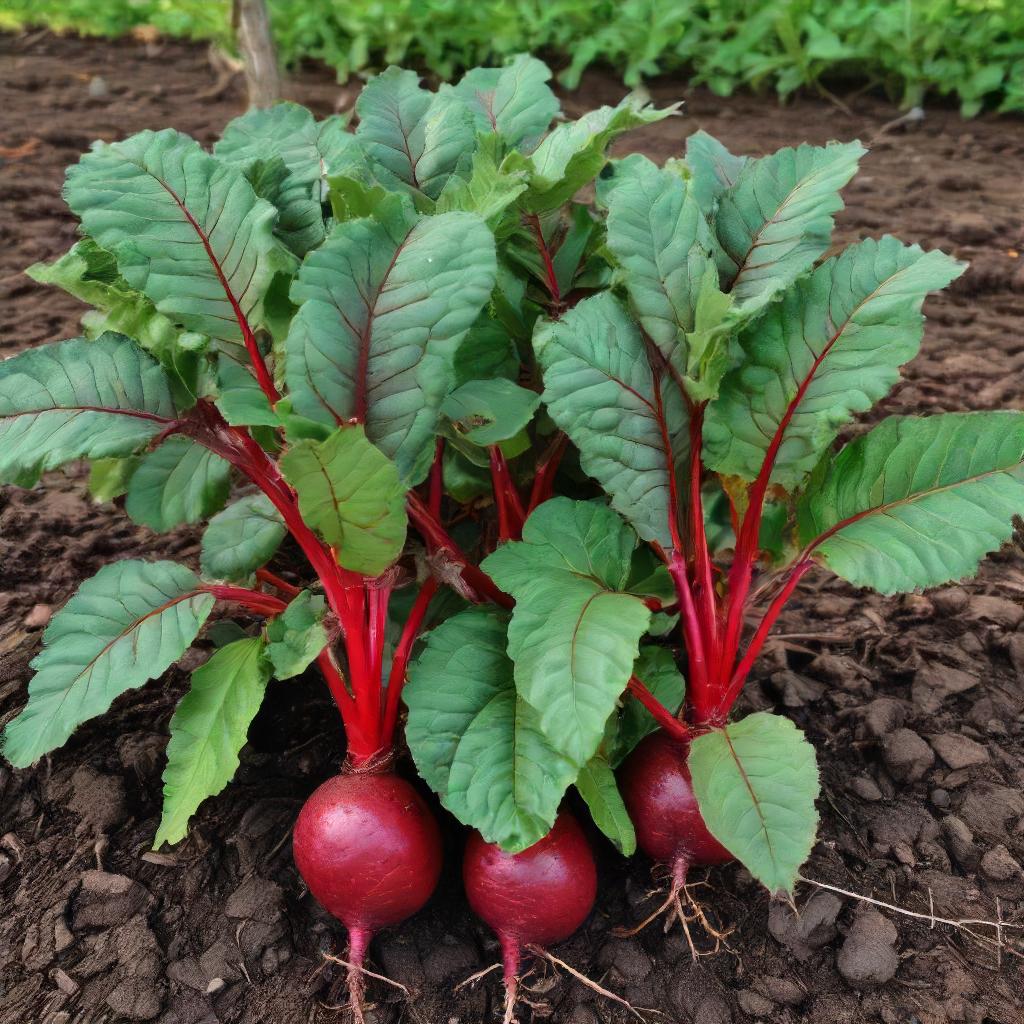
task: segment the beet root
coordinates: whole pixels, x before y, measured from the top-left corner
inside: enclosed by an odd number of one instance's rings
[[[348,980],[351,1007],[355,1020],[362,1023],[363,961],[370,939],[377,930],[400,922],[424,906],[436,887],[442,864],[441,839],[436,821],[419,794],[405,780],[388,773],[357,773],[334,776],[315,790],[301,810],[293,830],[293,857],[300,873],[319,904],[345,925],[349,933]]]
[[[464,883],[470,906],[498,935],[502,949],[506,998],[504,1022],[508,1024],[513,1020],[522,947],[528,946],[544,947],[566,939],[582,924],[592,909],[596,894],[596,870],[590,845],[575,818],[563,810],[547,836],[526,850],[516,854],[507,853],[474,833],[468,841],[463,868]]]
[[[619,774],[619,782],[624,801],[635,828],[639,847],[655,861],[667,864],[671,871],[670,893],[663,906],[642,924],[640,929],[667,910],[677,912],[689,940],[688,919],[683,911],[680,894],[684,894],[698,920],[716,940],[723,937],[709,923],[703,912],[686,891],[686,880],[690,867],[725,863],[734,859],[733,855],[712,836],[702,818],[693,789],[687,763],[688,745],[679,743],[660,731],[647,736],[624,762]]]

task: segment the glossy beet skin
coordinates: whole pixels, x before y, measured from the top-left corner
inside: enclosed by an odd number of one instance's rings
[[[590,846],[578,823],[569,813],[561,812],[548,836],[519,854],[506,853],[474,832],[467,845],[463,870],[465,888],[471,907],[500,937],[504,945],[510,940],[517,947],[524,944],[549,945],[566,939],[583,923],[592,908],[596,894],[596,870]]]
[[[438,825],[423,800],[407,782],[393,774],[350,774],[330,778],[312,794],[300,812],[293,831],[294,861],[311,892],[324,908],[348,927],[355,946],[357,934],[371,933],[409,917],[424,905],[436,887],[443,861]]]
[[[623,798],[636,830],[638,844],[644,852],[654,860],[670,864],[683,882],[687,868],[693,865],[712,865],[728,862],[735,858],[707,831],[692,788],[690,773],[686,763],[688,747],[671,739],[664,732],[656,732],[645,738],[626,760],[619,774],[619,782]]]

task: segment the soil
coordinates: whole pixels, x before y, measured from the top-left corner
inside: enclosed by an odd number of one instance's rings
[[[598,839],[602,897],[589,922],[556,955],[663,1022],[971,1022],[1021,1022],[1024,906],[1024,555],[1013,544],[988,563],[979,580],[923,595],[886,600],[822,577],[812,579],[785,615],[745,700],[788,713],[816,744],[822,765],[821,829],[806,877],[916,911],[916,919],[805,884],[798,891],[799,913],[771,898],[736,865],[699,876],[693,893],[728,935],[722,950],[693,962],[682,933],[652,926],[633,938],[616,938],[613,927],[641,920],[651,908],[651,866],[639,857],[627,864]],[[79,730],[68,746],[29,771],[0,767],[0,1024],[82,1024],[134,1020],[174,1024],[339,1021],[338,969],[322,956],[342,951],[343,935],[305,892],[291,862],[289,828],[305,796],[341,764],[340,729],[316,678],[275,685],[251,732],[236,782],[200,810],[190,838],[172,852],[152,853],[168,717],[202,651],[190,663],[120,700],[111,713]],[[849,99],[851,111],[808,97],[781,109],[771,98],[719,99],[677,80],[652,87],[659,100],[687,98],[687,115],[633,137],[628,144],[660,158],[680,154],[684,135],[702,126],[739,152],[760,152],[799,142],[859,138],[872,146],[839,219],[842,241],[885,231],[971,260],[971,269],[946,295],[929,301],[925,352],[876,414],[1024,405],[1023,123],[1009,118],[964,121],[948,110],[928,110],[924,120],[892,125],[899,112],[869,95]],[[39,35],[0,39],[0,347],[6,353],[76,334],[79,304],[20,275],[26,264],[65,252],[75,228],[58,195],[63,170],[95,138],[113,139],[146,127],[176,126],[208,143],[243,104],[240,79],[219,79],[203,48],[184,44],[84,41]],[[88,503],[83,470],[74,469],[36,490],[0,494],[0,723],[17,711],[48,613],[106,561],[125,555],[195,559],[197,537],[187,529],[159,538],[131,525],[117,508]],[[380,1024],[493,1021],[500,1002],[495,974],[454,994],[456,984],[497,960],[496,941],[468,911],[459,882],[460,831],[447,819],[447,866],[439,892],[422,914],[373,944],[373,965],[409,990],[371,985]],[[634,1018],[548,964],[537,964],[528,981],[531,1003],[521,1017],[570,1024],[616,1023]],[[313,68],[294,75],[289,88],[320,115],[351,104],[354,92]],[[613,80],[594,75],[565,104],[574,114],[622,94]],[[1005,922],[957,929],[928,921],[928,915]],[[713,943],[695,927],[702,951]]]

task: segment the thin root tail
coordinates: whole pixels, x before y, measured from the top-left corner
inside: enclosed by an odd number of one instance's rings
[[[502,933],[499,937],[501,942],[505,996],[503,1024],[515,1024],[515,1009],[518,998],[518,986],[521,957],[521,950],[518,940]]]
[[[349,930],[349,950],[347,972],[347,985],[350,1010],[354,1024],[365,1024],[364,1011],[365,986],[363,965],[371,935],[369,930],[359,927],[354,927]]]

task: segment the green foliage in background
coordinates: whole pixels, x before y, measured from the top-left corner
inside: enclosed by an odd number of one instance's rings
[[[1014,0],[545,0],[270,0],[279,51],[286,64],[307,57],[319,58],[338,69],[339,75],[392,63],[420,64],[446,79],[462,68],[488,63],[525,50],[542,53],[563,64],[560,81],[572,88],[585,68],[597,61],[612,66],[630,86],[657,73],[684,70],[722,96],[740,87],[773,88],[782,96],[827,81],[866,82],[883,87],[905,106],[919,104],[927,93],[956,96],[967,116],[989,105],[1003,111],[1024,110],[1024,6]],[[230,41],[228,0],[0,0],[0,29],[37,24],[113,36],[147,24],[168,35]]]

